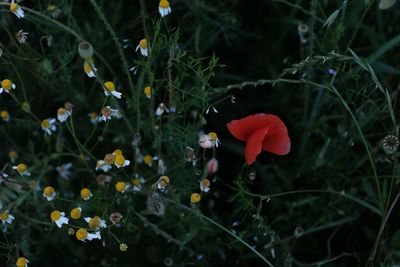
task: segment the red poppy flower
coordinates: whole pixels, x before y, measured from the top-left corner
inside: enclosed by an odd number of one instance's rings
[[[246,142],[246,152],[245,150],[246,163],[250,165],[254,162],[257,156],[263,150],[279,155],[285,155],[289,153],[291,147],[291,143],[286,126],[280,118],[275,115],[273,114],[259,114],[251,115],[242,119],[231,121],[226,125],[233,136],[242,141]]]

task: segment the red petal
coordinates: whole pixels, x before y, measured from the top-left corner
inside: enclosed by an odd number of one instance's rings
[[[265,127],[256,131],[248,138],[246,146],[246,151],[245,155],[247,164],[250,165],[254,162],[257,156],[261,152],[262,148],[263,141],[269,131],[269,127]]]
[[[233,136],[242,141],[247,141],[252,134],[256,131],[270,125],[271,118],[277,116],[264,114],[260,113],[262,114],[257,114],[246,117],[242,119],[237,120],[233,120],[227,124],[227,127]]]
[[[267,151],[279,155],[285,155],[289,153],[291,148],[291,143],[286,126],[277,116],[274,116],[273,121],[274,123],[270,126],[269,131],[265,137],[263,141],[262,148]]]

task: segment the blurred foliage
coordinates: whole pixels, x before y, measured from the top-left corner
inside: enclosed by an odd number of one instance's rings
[[[16,219],[10,224],[3,224],[0,239],[0,262],[13,267],[18,257],[23,256],[30,260],[29,266],[128,266],[219,266],[223,265],[256,266],[398,266],[400,259],[398,220],[399,177],[397,151],[386,153],[382,148],[384,138],[389,135],[398,136],[399,53],[400,33],[399,3],[395,1],[354,0],[340,1],[317,0],[223,1],[183,0],[170,1],[172,13],[161,19],[158,11],[158,1],[67,1],[20,1],[26,16],[19,20],[9,10],[9,3],[1,2],[0,79],[11,79],[18,86],[10,94],[0,93],[0,109],[9,111],[10,121],[0,123],[0,161],[3,167],[0,190],[1,211],[9,210]],[[284,157],[262,152],[253,166],[244,165],[244,145],[232,137],[225,126],[229,121],[260,112],[277,114],[287,125],[292,142],[292,152]],[[50,213],[56,209],[66,213],[79,205],[84,217],[98,215],[107,222],[107,228],[101,231],[102,239],[83,243],[68,233],[69,228],[86,228],[87,224],[81,219],[59,229],[50,219]],[[122,169],[112,167],[110,184],[99,184],[95,161],[120,148],[132,164]],[[57,131],[46,137],[40,126],[41,120],[57,116],[57,111],[66,101],[73,104],[73,115],[64,123],[57,123]],[[95,52],[96,78],[90,79],[83,72],[83,60],[78,53],[78,45],[83,41],[91,42]],[[98,112],[107,105],[120,110],[123,118],[92,124],[87,113]],[[216,132],[222,143],[220,147],[204,151],[198,144],[198,134]],[[131,182],[136,177],[144,177],[141,191],[116,192],[114,185],[117,181]],[[192,192],[200,193],[199,181],[205,178],[212,180],[210,193],[202,193],[200,203],[190,203]],[[121,100],[104,96],[102,85],[106,80],[113,81],[123,96]],[[159,162],[165,163],[170,182],[166,191],[155,194],[160,176],[164,173]],[[134,49],[144,37],[150,41],[150,56],[145,58]],[[49,185],[55,188],[58,196],[50,203],[43,198],[43,188]],[[11,166],[24,162],[32,176],[20,176]],[[206,163],[215,156],[220,166],[216,174],[209,174]],[[57,168],[67,163],[73,163],[69,179],[64,179]],[[112,212],[120,212],[124,218],[119,226],[111,224],[109,217]],[[196,166],[186,161],[187,147],[193,147],[197,159]],[[85,186],[93,192],[93,198],[82,201],[79,191]],[[28,34],[26,44],[20,44],[14,35],[21,29]],[[156,117],[155,110],[163,102],[172,111]],[[152,98],[148,99],[142,91],[147,85],[153,88]],[[14,149],[18,155],[15,163],[11,163],[7,153]],[[144,155],[155,157],[152,167],[143,163]],[[22,102],[30,103],[30,112],[21,108]],[[128,251],[120,251],[120,243],[127,243]],[[48,7],[56,5],[57,14]]]

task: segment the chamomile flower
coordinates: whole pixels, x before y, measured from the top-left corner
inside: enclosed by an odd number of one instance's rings
[[[170,181],[169,177],[164,175],[165,176],[161,176],[157,182],[157,188],[162,191],[165,191],[167,186],[169,185]]]
[[[208,133],[208,136],[212,139],[213,145],[213,146],[218,147],[218,145],[222,142],[220,142],[216,133],[215,132],[212,132]]]
[[[133,191],[141,191],[142,189],[142,184],[146,183],[145,182],[145,179],[142,177],[138,177],[140,176],[136,175],[135,178],[132,179]]]
[[[28,260],[24,257],[19,257],[16,262],[16,267],[28,267],[29,260]]]
[[[11,167],[15,170],[21,175],[24,176],[30,176],[31,174],[31,173],[27,171],[27,167],[26,164],[22,163],[18,164],[18,165]]]
[[[93,234],[94,233],[90,233],[85,229],[81,228],[77,231],[76,231],[75,235],[77,239],[78,240],[84,242],[88,240],[89,241],[93,240],[94,239],[101,239],[100,232],[96,232]]]
[[[20,30],[15,34],[16,40],[19,42],[17,43],[24,44],[25,44],[27,40],[27,35],[30,33],[26,32],[22,31],[24,30]]]
[[[82,198],[82,199],[86,201],[90,199],[93,195],[90,190],[91,189],[85,188],[83,188],[80,192],[80,194]]]
[[[11,4],[10,5],[10,11],[18,17],[16,18],[23,18],[24,16],[24,12],[21,7],[17,4],[16,4],[14,0],[12,0]]]
[[[90,78],[92,78],[96,76],[95,74],[97,71],[97,69],[93,63],[91,65],[88,60],[86,60],[83,65],[83,68],[86,75]]]
[[[14,163],[18,157],[18,155],[16,151],[15,150],[11,150],[10,152],[9,150],[8,156],[11,162]]]
[[[123,94],[115,90],[115,86],[113,82],[109,81],[108,81],[103,84],[104,90],[105,95],[108,96],[112,95],[117,98],[120,99],[122,95]]]
[[[136,51],[138,51],[140,49],[141,54],[146,57],[147,57],[149,52],[148,43],[147,39],[141,39],[139,43],[137,47],[136,46]]]
[[[47,201],[51,201],[55,199],[56,193],[53,187],[52,186],[48,186],[44,188],[43,193],[43,197],[47,199]]]
[[[8,122],[10,121],[10,116],[8,112],[9,111],[3,110],[0,112],[0,116],[3,121]]]
[[[148,86],[147,85],[144,89],[144,93],[147,98],[151,99],[152,93],[153,89],[152,91],[152,87]]]
[[[1,213],[0,214],[0,220],[1,220],[3,224],[11,224],[15,218],[14,217],[14,216],[9,213],[9,210],[7,210]]]
[[[73,219],[77,220],[81,218],[82,208],[78,207],[73,209],[72,209],[70,213],[70,217]]]
[[[166,0],[161,0],[159,3],[159,12],[161,16],[162,17],[163,17],[171,13],[172,10],[171,9],[169,2]]]
[[[125,159],[126,158],[122,155],[116,155],[115,159],[115,163],[114,163],[117,168],[128,166],[130,163],[130,161]]]
[[[53,19],[56,19],[62,15],[62,10],[55,5],[53,4],[49,4],[47,8],[47,10],[50,14]]]
[[[12,81],[8,79],[5,79],[1,81],[0,94],[4,91],[6,93],[10,93],[10,91],[15,89],[16,87],[16,86]]]
[[[152,157],[151,155],[147,155],[143,157],[143,161],[147,166],[152,167],[154,159],[155,160],[159,158],[156,157]]]
[[[120,181],[115,184],[115,188],[118,192],[123,193],[129,188],[129,184],[124,183],[126,182]]]
[[[41,123],[41,127],[42,129],[45,133],[45,135],[51,135],[53,131],[54,133],[56,130],[56,119],[52,118],[47,118],[49,119],[44,119]]]
[[[71,114],[72,113],[63,107],[62,107],[57,110],[57,118],[60,122],[61,123],[65,122]]]
[[[111,165],[106,164],[104,160],[98,160],[96,164],[96,171],[101,170],[105,172],[107,172],[112,168]]]
[[[196,203],[200,202],[201,198],[201,195],[197,193],[193,193],[192,192],[191,197],[190,199],[192,203]]]
[[[206,193],[207,192],[210,190],[210,181],[207,179],[202,179],[204,180],[200,181],[200,189],[201,191]]]
[[[92,113],[88,113],[89,119],[90,117],[90,121],[92,124],[96,124],[97,123],[99,118],[98,119],[98,114],[95,112],[90,112]]]
[[[155,114],[158,116],[160,116],[165,112],[169,112],[169,110],[165,105],[164,103],[160,103],[157,109],[156,110]]]
[[[71,170],[73,166],[73,164],[71,163],[66,163],[56,167],[56,169],[61,177],[66,180],[68,180],[70,178],[71,174]]]
[[[102,228],[107,228],[105,220],[102,219],[98,216],[96,216],[92,218],[90,217],[85,217],[84,219],[88,224],[89,228],[95,231],[97,231],[101,229]]]
[[[66,216],[65,218],[65,213],[63,212],[57,211],[59,210],[54,210],[50,215],[51,221],[55,223],[59,228],[61,228],[63,224],[68,224],[69,220]]]
[[[101,112],[101,116],[99,117],[99,121],[105,121],[113,119],[111,118],[115,118],[119,119],[122,118],[122,114],[116,109],[113,109],[109,106],[105,106],[107,107],[102,108]]]

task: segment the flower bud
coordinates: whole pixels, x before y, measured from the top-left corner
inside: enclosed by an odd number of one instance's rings
[[[80,43],[78,48],[79,54],[82,58],[86,60],[92,57],[94,52],[93,49],[92,45],[88,42],[85,41]]]

